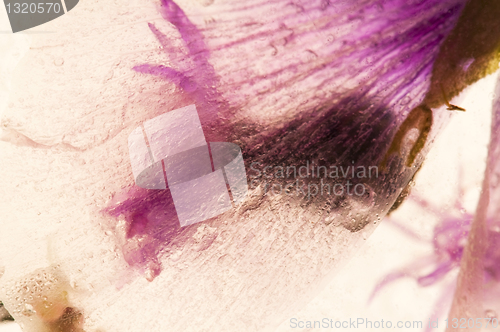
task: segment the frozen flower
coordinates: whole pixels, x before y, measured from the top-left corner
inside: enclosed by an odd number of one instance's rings
[[[315,1],[303,3],[280,1],[255,1],[183,3],[160,1],[158,16],[152,3],[132,1],[126,5],[85,1],[62,18],[48,23],[58,34],[34,35],[31,47],[15,73],[9,106],[3,116],[2,173],[4,231],[0,234],[6,268],[1,293],[5,305],[28,330],[41,330],[64,316],[64,306],[79,314],[74,323],[86,330],[250,330],[270,329],[306,300],[349,254],[354,246],[374,229],[375,216],[385,214],[419,167],[434,138],[452,114],[439,108],[471,82],[499,68],[496,48],[500,36],[494,13],[500,7],[495,2],[466,2],[461,0]],[[303,165],[355,167],[381,166],[380,177],[351,181],[366,186],[365,195],[264,195],[265,177],[240,206],[203,223],[180,228],[167,192],[135,187],[126,144],[129,133],[145,121],[172,110],[193,104],[197,107],[207,142],[234,142],[241,147],[247,168],[253,161],[273,167],[280,165]],[[58,300],[56,317],[39,308],[39,300],[29,298],[35,294]],[[30,293],[38,280],[49,281],[53,286]],[[317,179],[307,178],[300,183],[306,187]],[[337,178],[330,185],[343,184],[346,178]]]

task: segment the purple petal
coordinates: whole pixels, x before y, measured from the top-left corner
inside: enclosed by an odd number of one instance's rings
[[[70,26],[62,33],[30,50],[30,72],[57,70],[47,94],[57,96],[57,117],[67,116],[67,108],[76,108],[71,125],[61,125],[55,117],[41,118],[42,127],[31,121],[52,109],[52,98],[35,98],[48,81],[46,74],[29,76],[16,88],[33,96],[30,100],[15,100],[4,124],[45,147],[56,141],[69,142],[41,152],[36,144],[13,148],[5,170],[9,175],[7,203],[14,202],[19,209],[5,208],[6,220],[23,220],[22,225],[9,225],[2,241],[7,239],[12,257],[21,257],[13,250],[27,244],[34,248],[44,248],[48,236],[64,238],[60,241],[61,269],[89,288],[77,294],[90,329],[157,330],[160,325],[172,330],[256,331],[273,327],[292,310],[309,299],[314,291],[374,228],[375,214],[384,215],[419,167],[432,142],[449,117],[449,113],[431,109],[443,104],[425,104],[434,83],[446,78],[445,87],[452,96],[459,91],[452,80],[457,75],[432,73],[448,60],[459,73],[487,66],[481,58],[459,52],[476,43],[474,38],[450,48],[454,57],[442,55],[459,17],[465,1],[317,1],[300,4],[283,1],[252,1],[218,2],[202,9],[190,3],[184,6],[164,0],[160,9],[165,20],[150,25],[143,43],[135,29],[122,34],[124,46],[116,62],[109,61],[109,29],[105,24],[87,33],[107,35],[97,42]],[[283,180],[247,175],[260,183],[241,206],[197,225],[179,228],[169,192],[135,188],[126,150],[126,136],[144,121],[189,104],[196,104],[207,141],[236,143],[242,149],[247,168],[255,161],[267,166],[315,164],[330,166],[378,166],[386,160],[386,166],[377,177],[360,180],[366,187],[366,195],[290,196],[265,192],[266,185],[283,184]],[[83,248],[100,241],[117,260],[81,259]],[[8,261],[9,280],[25,278],[28,259]],[[134,42],[150,50],[141,59],[129,64]],[[18,204],[14,197],[32,199],[44,206],[40,219],[34,206]],[[438,241],[440,255],[454,260],[455,247]],[[51,209],[54,201],[78,212],[59,215]],[[64,66],[49,67],[41,62],[61,64],[54,51],[68,52]],[[113,279],[116,267],[127,268],[117,290]],[[60,184],[43,184],[41,178],[61,176]],[[419,129],[422,139],[415,143],[407,133]],[[110,75],[94,76],[94,68],[110,69]],[[14,296],[6,297],[6,305],[21,304]],[[149,281],[135,280],[134,269]],[[47,232],[38,220],[51,221]],[[37,225],[41,235],[32,233],[31,225]],[[32,167],[49,173],[40,175],[28,168]],[[57,88],[75,86],[61,94]],[[313,178],[304,180],[306,185],[315,184]],[[113,19],[127,24],[117,13]],[[338,178],[334,184],[343,184],[346,178]],[[168,314],[159,316],[155,306]],[[475,59],[468,67],[462,60]],[[478,78],[466,76],[468,84]],[[20,145],[12,136],[7,141]],[[33,112],[25,111],[34,102]],[[72,206],[78,198],[84,203]]]
[[[149,64],[136,66],[136,70],[162,76],[185,92],[187,100],[195,100],[208,141],[234,141],[242,148],[247,167],[255,161],[263,165],[302,165],[309,161],[317,165],[378,166],[398,128],[410,111],[416,109],[424,99],[430,83],[432,68],[442,43],[457,21],[464,2],[458,1],[385,2],[383,14],[378,6],[360,2],[322,7],[313,1],[296,7],[285,1],[223,4],[215,10],[213,23],[203,23],[195,11],[190,14],[171,2],[163,1],[162,16],[175,26],[188,51],[184,57],[171,51],[164,40],[165,32],[155,26],[149,25],[176,71]],[[350,233],[345,248],[352,246],[361,238],[359,231],[371,232],[373,214],[385,214],[422,161],[421,155],[416,159],[415,168],[405,168],[408,146],[401,146],[403,156],[391,155],[387,162],[387,170],[377,178],[365,179],[370,192],[365,197],[315,197],[311,200],[294,197],[262,195],[262,186],[281,182],[260,177],[261,189],[252,188],[254,198],[246,202],[238,211],[204,222],[212,231],[209,243],[190,249],[199,225],[178,229],[175,216],[166,217],[161,209],[165,197],[150,190],[123,192],[124,199],[114,200],[105,211],[123,217],[128,229],[123,249],[129,265],[145,270],[180,252],[187,257],[202,250],[218,251],[229,239],[223,238],[230,228],[238,227],[244,235],[238,240],[232,239],[231,252],[239,257],[239,265],[246,266],[250,262],[296,256],[298,246],[310,231],[320,236],[321,248],[307,251],[307,260],[289,265],[278,265],[262,270],[253,262],[238,285],[247,283],[255,274],[262,277],[241,300],[257,293],[273,294],[266,311],[283,311],[288,302],[285,289],[291,287],[305,291],[306,284],[299,280],[322,280],[334,266],[333,261],[345,254],[330,238],[337,238],[346,228]],[[291,276],[296,269],[303,271],[301,278],[285,278],[287,287],[276,285],[269,289],[264,285],[271,275]],[[189,77],[198,89],[188,92],[179,82],[179,77]],[[448,117],[438,117],[428,139],[435,136]],[[335,258],[318,253],[336,252]],[[241,314],[241,319],[251,319],[251,314]],[[259,242],[265,240],[269,245],[262,247]],[[172,207],[169,200],[164,207]],[[228,10],[232,15],[221,15]],[[153,226],[163,221],[162,227]],[[154,278],[156,272],[147,274]]]

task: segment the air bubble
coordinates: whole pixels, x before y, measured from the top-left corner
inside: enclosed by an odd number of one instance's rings
[[[58,58],[54,60],[54,65],[58,66],[62,66],[64,63],[64,59],[62,58]]]

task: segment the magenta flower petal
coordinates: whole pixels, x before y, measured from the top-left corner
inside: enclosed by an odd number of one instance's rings
[[[412,195],[411,199],[416,202],[423,208],[441,218],[434,229],[432,243],[434,249],[434,253],[428,256],[422,257],[407,266],[389,274],[381,281],[377,284],[372,293],[370,300],[385,286],[402,277],[410,277],[416,280],[420,286],[424,287],[432,285],[440,281],[450,272],[459,268],[460,263],[467,240],[470,229],[473,216],[467,213],[462,214],[459,218],[451,212],[444,213],[427,201]],[[401,223],[392,221],[391,223],[404,233],[408,237],[420,242],[425,241],[422,237],[410,230]],[[455,206],[460,207],[459,202]]]

